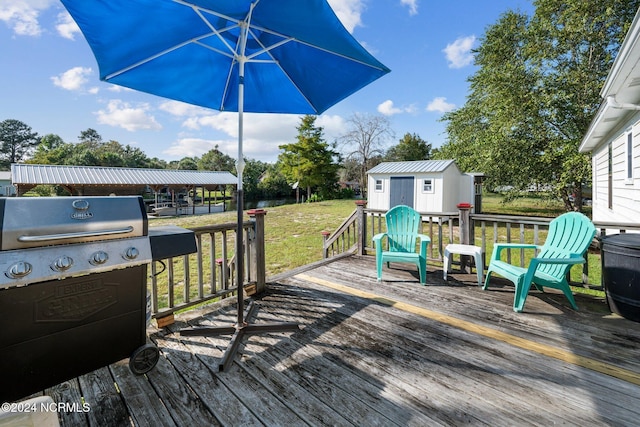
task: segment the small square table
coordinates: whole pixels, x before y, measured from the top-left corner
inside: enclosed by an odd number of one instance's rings
[[[450,244],[445,247],[444,254],[443,277],[446,282],[447,278],[447,273],[450,268],[450,255],[453,254],[468,255],[474,257],[476,267],[479,287],[483,285],[483,270],[482,249],[478,246],[459,244]]]

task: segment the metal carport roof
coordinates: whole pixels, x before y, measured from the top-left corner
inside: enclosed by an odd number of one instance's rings
[[[89,187],[135,187],[148,186],[158,188],[165,186],[205,187],[213,187],[219,185],[237,185],[237,178],[228,171],[199,171],[110,167],[25,164],[16,163],[11,165],[11,179],[13,184],[18,190],[31,188],[37,185],[61,185],[73,189]]]

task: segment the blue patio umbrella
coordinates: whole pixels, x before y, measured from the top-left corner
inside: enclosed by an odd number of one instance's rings
[[[242,177],[244,165],[243,156],[243,112],[271,113],[318,114],[390,71],[364,49],[343,26],[325,0],[61,0],[82,31],[97,60],[101,80],[163,97],[217,110],[238,112],[239,133],[237,162],[238,184],[238,219],[236,261],[238,288],[243,284],[242,245]],[[238,292],[238,328],[243,326],[242,292]]]

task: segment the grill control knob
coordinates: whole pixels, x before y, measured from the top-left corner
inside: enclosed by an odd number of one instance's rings
[[[17,279],[21,278],[26,276],[32,272],[32,265],[27,262],[17,262],[9,267],[9,268],[5,273],[6,276],[10,278]]]
[[[139,256],[139,252],[137,248],[133,247],[129,247],[125,252],[122,257],[127,260],[134,260]]]
[[[109,258],[107,253],[103,251],[98,251],[94,253],[93,253],[90,260],[88,261],[93,265],[100,265],[105,263]]]
[[[62,256],[55,260],[54,262],[51,266],[52,270],[61,272],[64,271],[68,270],[73,264],[73,260],[71,257],[67,256]]]

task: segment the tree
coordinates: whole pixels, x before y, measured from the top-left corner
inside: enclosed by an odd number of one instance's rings
[[[431,151],[432,146],[415,134],[406,133],[396,146],[391,147],[386,153],[385,158],[386,161],[407,161],[426,160],[430,159]]]
[[[348,131],[340,138],[343,148],[346,152],[346,160],[356,160],[360,167],[360,171],[359,180],[362,188],[366,190],[366,171],[374,165],[372,160],[383,155],[383,147],[393,136],[389,121],[386,117],[379,115],[365,115],[354,113],[348,121]]]
[[[198,170],[198,159],[196,158],[188,157],[184,157],[179,161],[177,165],[177,169],[182,170]]]
[[[260,196],[260,191],[259,189],[260,179],[262,175],[267,169],[267,164],[261,161],[252,159],[245,159],[245,168],[243,172],[243,189],[245,197],[250,200],[257,200]]]
[[[569,194],[591,180],[589,157],[578,153],[578,146],[600,102],[599,92],[617,51],[640,4],[639,0],[632,1],[604,0],[596,3],[577,0],[536,0],[534,17],[512,12],[503,13],[496,24],[489,27],[476,53],[475,64],[480,68],[470,79],[470,93],[464,106],[442,117],[447,124],[448,140],[438,153],[438,158],[454,158],[462,169],[485,172],[488,186],[509,185],[521,190],[533,184],[549,184],[568,209],[580,210],[582,199],[579,194],[573,206]]]
[[[235,169],[235,159],[224,153],[222,153],[218,148],[217,144],[214,149],[211,150],[206,153],[199,159],[198,166],[198,170],[221,171],[226,171],[233,172]]]
[[[96,166],[114,167],[155,168],[164,168],[163,161],[149,159],[139,148],[128,146],[123,146],[116,141],[99,142],[95,139],[89,139],[75,144],[65,143],[55,135],[46,135],[33,156],[33,162],[42,164]]]
[[[258,188],[262,198],[271,199],[281,197],[290,197],[292,192],[291,184],[287,180],[283,173],[279,169],[277,164],[268,164],[266,169],[261,178],[258,184]]]
[[[8,119],[0,122],[0,164],[3,169],[8,169],[11,164],[21,161],[29,155],[33,151],[40,141],[37,133],[32,131],[32,128],[19,120],[12,119]]]
[[[98,145],[98,144],[102,143],[102,137],[95,129],[89,128],[86,130],[81,132],[78,138],[80,143],[86,143]]]
[[[48,151],[55,149],[61,146],[65,143],[63,139],[59,136],[55,134],[47,134],[41,138],[40,143],[37,148],[37,150],[41,150]]]
[[[315,126],[316,116],[306,115],[301,119],[301,123],[297,128],[298,132],[297,143],[287,144],[279,146],[282,151],[277,158],[282,172],[292,183],[298,182],[299,187],[307,188],[307,199],[311,196],[311,188],[318,187],[322,196],[330,196],[337,186],[337,173],[339,166],[335,160],[339,158],[339,154],[335,151],[335,146],[331,146],[322,139],[323,129]]]

